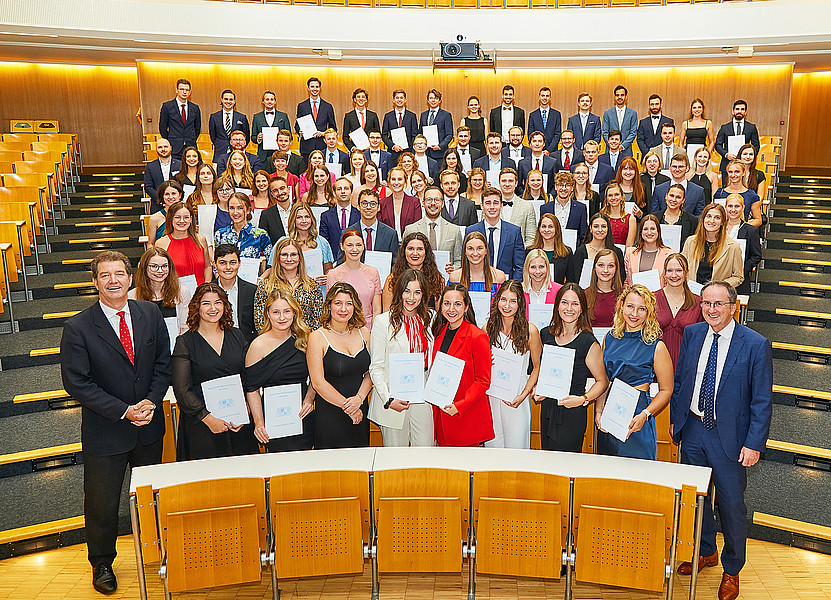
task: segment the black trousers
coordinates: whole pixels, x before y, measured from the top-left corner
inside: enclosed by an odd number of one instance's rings
[[[124,477],[127,467],[141,466],[161,463],[162,456],[163,437],[156,442],[146,446],[139,443],[129,452],[107,456],[95,456],[83,451],[84,469],[84,505],[85,527],[88,549],[88,559],[94,568],[103,564],[111,565],[116,556],[116,543],[119,513],[119,504]]]

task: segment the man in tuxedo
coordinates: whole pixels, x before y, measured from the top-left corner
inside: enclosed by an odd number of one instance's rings
[[[584,161],[584,156],[581,150],[575,148],[575,135],[572,130],[568,129],[562,132],[560,141],[561,141],[562,148],[550,154],[556,160],[556,171],[564,170],[571,171],[571,166]]]
[[[475,203],[466,197],[459,194],[460,182],[458,173],[453,170],[447,169],[442,171],[439,177],[441,188],[444,194],[444,206],[441,213],[442,218],[453,224],[463,228],[478,222],[478,216]]]
[[[739,594],[739,573],[744,565],[746,555],[747,511],[744,498],[747,481],[747,469],[757,463],[766,446],[772,414],[772,382],[773,368],[770,342],[760,334],[733,320],[737,296],[733,287],[723,281],[710,281],[701,290],[701,306],[704,322],[687,326],[684,330],[675,376],[674,390],[670,402],[671,433],[676,444],[681,442],[681,463],[710,467],[724,540],[721,556],[723,574],[718,594],[719,600],[734,600]],[[716,527],[711,493],[703,500],[704,514],[702,524],[700,557],[696,566],[686,561],[679,566],[678,574],[691,575],[693,567],[700,571],[705,567],[717,565]]]
[[[317,130],[313,137],[307,140],[302,138],[300,127],[295,123],[296,133],[301,134],[300,153],[305,160],[314,149],[324,150],[325,144],[323,139],[323,132],[330,128],[337,130],[334,109],[332,105],[320,97],[321,87],[321,81],[316,77],[312,77],[307,80],[308,99],[298,103],[296,114],[297,119],[312,114]]]
[[[502,168],[499,177],[502,205],[502,218],[520,228],[525,248],[532,245],[534,241],[536,232],[536,218],[534,209],[532,204],[516,195],[517,173],[513,168]]]
[[[502,90],[502,102],[500,106],[495,107],[490,111],[489,120],[489,131],[499,133],[503,144],[509,144],[509,132],[511,127],[518,126],[524,131],[526,121],[524,109],[514,105],[514,96],[515,92],[513,86],[509,85],[505,85]]]
[[[426,126],[436,126],[438,133],[438,145],[429,146],[427,153],[430,158],[441,164],[444,154],[453,138],[453,123],[451,113],[441,108],[442,93],[435,89],[430,89],[427,95],[427,110],[421,113],[419,120],[419,131],[422,135]]]
[[[527,182],[528,173],[532,170],[539,170],[543,175],[545,192],[550,193],[553,188],[554,176],[558,169],[557,159],[546,154],[546,135],[539,131],[535,131],[529,135],[529,142],[531,146],[531,155],[519,161],[518,168],[519,188],[523,190]]]
[[[164,430],[163,399],[171,383],[170,342],[163,317],[157,306],[150,302],[127,300],[132,278],[132,269],[128,258],[123,253],[105,250],[94,257],[90,266],[99,301],[65,322],[61,343],[61,375],[64,388],[82,407],[81,439],[83,447],[84,477],[84,510],[88,557],[93,569],[93,587],[102,594],[113,594],[118,587],[112,566],[116,553],[121,490],[126,468],[161,463]]]
[[[544,151],[546,155],[550,155],[557,150],[561,134],[561,116],[560,112],[550,106],[551,90],[547,87],[542,87],[539,92],[539,107],[530,113],[528,120],[528,125],[527,130],[529,137],[529,144],[531,134],[537,131],[541,132],[545,134],[545,138],[548,142]]]
[[[498,182],[498,177],[494,175],[500,172],[504,168],[508,167],[516,169],[516,163],[510,158],[502,156],[502,139],[499,133],[492,131],[487,134],[486,147],[488,154],[479,158],[474,162],[473,167],[477,167],[483,169],[487,174],[491,173],[489,181],[494,182]]]
[[[626,105],[628,95],[628,91],[623,85],[617,85],[614,90],[614,99],[615,105],[604,112],[602,120],[602,132],[604,140],[608,143],[609,134],[613,130],[617,130],[621,132],[622,136],[622,149],[631,154],[631,146],[636,137],[638,123],[637,112]]]
[[[288,159],[286,168],[288,172],[298,177],[306,171],[306,159],[301,155],[291,152],[291,147],[293,136],[290,129],[282,129],[278,132],[277,139],[277,145],[279,150],[287,153]]]
[[[229,152],[231,131],[240,131],[244,133],[246,146],[250,140],[250,128],[247,116],[235,110],[236,101],[234,91],[227,89],[221,93],[221,110],[211,114],[209,118],[209,134],[214,147],[213,160],[214,164],[218,161],[218,157]]]
[[[269,183],[270,193],[277,199],[276,203],[263,211],[260,216],[259,224],[259,228],[265,230],[274,245],[279,240],[287,235],[288,229],[288,220],[292,204],[289,187],[287,182],[282,176],[273,176]]]
[[[465,228],[465,238],[472,232],[477,231],[485,236],[490,258],[490,265],[504,272],[508,278],[522,281],[525,253],[525,248],[521,231],[519,227],[502,219],[502,193],[497,188],[487,187],[483,193],[482,200],[483,220]]]
[[[171,157],[171,145],[169,141],[163,138],[157,138],[155,146],[158,158],[145,164],[144,175],[144,187],[145,193],[151,198],[151,213],[155,213],[161,209],[161,203],[158,202],[157,189],[161,183],[170,179],[177,173],[180,167],[180,160]]]
[[[404,230],[404,237],[416,231],[426,235],[433,251],[448,251],[450,255],[450,262],[444,267],[448,275],[455,269],[459,269],[461,265],[461,259],[463,251],[463,243],[461,229],[442,217],[445,202],[443,190],[433,185],[425,189],[423,202],[424,206],[424,215],[422,219],[407,226]]]
[[[655,152],[660,158],[664,170],[669,170],[669,166],[672,159],[676,154],[685,152],[684,149],[674,143],[675,131],[674,123],[670,122],[662,124],[660,135],[661,142],[660,144],[650,148],[650,152]]]
[[[237,150],[244,152],[250,164],[252,172],[255,173],[263,168],[260,160],[258,156],[245,151],[248,142],[245,133],[241,131],[232,131],[230,138],[230,146],[229,151],[222,155],[217,160],[217,174],[221,176],[227,170],[227,162],[232,151]]]
[[[392,228],[379,221],[377,217],[380,207],[378,193],[370,189],[366,189],[359,192],[358,203],[361,216],[360,221],[349,227],[348,229],[357,231],[363,239],[365,250],[388,252],[392,253],[392,264],[394,264],[398,252],[399,242],[397,232]],[[343,251],[339,248],[338,257],[338,262],[343,262]],[[361,259],[364,260],[365,253]]]
[[[501,152],[503,157],[512,159],[515,164],[531,155],[531,149],[527,146],[523,145],[523,131],[521,127],[513,126],[509,132],[509,141],[508,145],[503,147]]]
[[[413,141],[413,151],[415,162],[415,169],[419,170],[427,176],[429,184],[433,184],[435,177],[437,179],[440,163],[432,158],[428,154],[428,146],[427,141],[424,135],[418,133]]]
[[[224,243],[216,246],[214,250],[214,264],[217,275],[217,281],[226,293],[232,308],[233,316],[233,325],[242,331],[247,341],[251,342],[258,334],[254,324],[254,297],[258,286],[238,277],[239,270],[241,263],[239,250],[236,245]]]
[[[554,180],[556,192],[556,197],[542,206],[539,211],[541,216],[545,213],[550,213],[555,215],[560,223],[561,229],[570,229],[577,231],[577,244],[581,243],[585,236],[588,228],[587,206],[572,197],[575,181],[573,174],[565,171],[557,172]]]
[[[342,136],[344,144],[350,152],[355,145],[349,134],[358,129],[363,129],[367,135],[372,131],[380,131],[381,127],[377,114],[367,108],[369,94],[364,88],[358,88],[353,91],[352,98],[353,110],[348,112],[344,115]]]
[[[397,165],[400,154],[406,151],[412,151],[412,144],[418,129],[418,122],[415,114],[407,109],[407,99],[406,92],[402,89],[397,89],[392,92],[393,109],[384,115],[381,132],[383,140],[387,148],[391,152],[392,166]],[[404,147],[393,143],[391,131],[400,128],[404,128],[408,146]]]
[[[570,116],[568,122],[568,129],[572,131],[574,135],[574,147],[578,150],[582,151],[586,142],[593,140],[600,144],[602,130],[600,117],[591,112],[593,101],[592,96],[587,92],[581,92],[578,96],[578,112],[574,115]]]
[[[631,155],[631,148],[628,155],[622,148],[622,133],[616,130],[612,130],[609,135],[606,151],[599,158],[599,162],[609,165],[615,173],[616,173],[622,158]]]
[[[726,182],[726,167],[729,161],[733,160],[738,157],[728,150],[729,146],[728,144],[730,136],[744,136],[744,143],[751,143],[758,153],[760,147],[760,143],[758,131],[754,124],[746,121],[747,103],[745,100],[735,100],[732,111],[733,117],[732,121],[722,125],[716,137],[715,146],[715,150],[722,156],[720,167],[724,179]]]
[[[319,235],[326,239],[335,255],[339,253],[341,235],[343,231],[357,223],[360,219],[360,211],[351,204],[353,189],[352,182],[345,177],[339,177],[334,185],[336,204],[323,213],[320,218],[319,229]]]
[[[370,148],[364,151],[364,155],[367,160],[371,160],[380,170],[380,177],[381,181],[386,181],[388,172],[393,166],[391,153],[381,148],[382,136],[379,128],[374,130],[370,130],[368,136]]]
[[[176,98],[163,103],[160,113],[159,124],[159,131],[162,137],[168,140],[172,147],[172,156],[179,159],[186,146],[195,146],[201,130],[201,114],[199,106],[189,101],[191,93],[191,83],[185,79],[178,79],[176,86]]]
[[[637,132],[637,140],[639,149],[642,154],[646,154],[649,149],[661,144],[661,137],[662,126],[667,123],[674,123],[672,119],[662,114],[662,98],[657,94],[651,94],[648,101],[649,115],[640,121]]]
[[[670,186],[676,184],[681,185],[685,190],[684,210],[692,215],[697,219],[700,215],[706,203],[702,187],[688,180],[686,175],[690,168],[688,155],[683,150],[673,156],[670,163],[670,180],[656,186],[652,197],[651,210],[656,213],[666,208],[665,196]]]
[[[262,130],[266,127],[276,127],[282,130],[289,131],[289,137],[291,138],[290,130],[291,126],[288,115],[284,112],[276,110],[276,96],[272,91],[266,90],[262,96],[261,103],[263,107],[263,111],[256,113],[252,118],[251,138],[255,140],[258,145],[257,155],[264,166],[275,149],[267,150],[263,147],[263,137]]]
[[[469,145],[471,136],[470,129],[466,126],[459,126],[456,131],[457,144],[456,149],[459,154],[459,156],[463,171],[467,174],[473,167],[474,162],[482,156],[481,150],[475,147]]]
[[[333,129],[327,129],[324,133],[324,140],[325,144],[324,155],[324,164],[330,172],[335,174],[336,177],[349,174],[351,169],[349,154],[341,150],[337,147],[338,139],[338,132]]]
[[[602,195],[605,185],[615,177],[615,172],[609,165],[599,161],[599,144],[592,139],[584,145],[583,152],[585,163],[589,169],[589,178],[588,182],[597,193]],[[570,171],[573,173],[576,164],[572,164]]]

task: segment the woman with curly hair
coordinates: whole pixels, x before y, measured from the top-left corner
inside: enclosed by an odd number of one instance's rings
[[[662,332],[658,321],[655,295],[644,286],[636,284],[627,287],[618,299],[612,328],[602,341],[604,362],[611,390],[619,379],[638,390],[640,394],[633,418],[630,422],[626,440],[622,442],[601,429],[598,435],[598,453],[627,457],[657,460],[657,437],[654,417],[667,406],[673,390],[674,378],[672,362],[668,349],[661,340]],[[599,429],[606,398],[606,393],[597,399],[596,422]],[[649,386],[653,381],[657,381],[659,390],[654,398],[650,398]]]
[[[251,423],[244,425],[225,421],[210,414],[205,403],[201,384],[223,377],[243,374],[245,350],[247,341],[241,330],[233,327],[232,307],[225,292],[217,282],[202,283],[196,290],[189,304],[187,323],[188,330],[177,338],[171,361],[173,389],[181,415],[179,419],[177,450],[177,460],[187,460],[231,456],[258,453],[258,448]]]
[[[425,288],[423,292],[425,306],[434,307],[441,293],[445,283],[441,273],[436,265],[433,251],[426,236],[419,232],[414,232],[404,236],[391,271],[384,284],[382,294],[382,310],[389,311],[393,301],[393,294],[398,280],[407,269],[413,269],[421,272],[425,280]]]

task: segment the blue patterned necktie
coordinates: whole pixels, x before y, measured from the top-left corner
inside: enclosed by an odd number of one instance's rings
[[[718,339],[721,335],[714,332],[712,343],[707,362],[701,387],[698,404],[699,410],[703,412],[702,422],[707,430],[713,429],[715,423],[714,414],[715,385],[716,379],[718,344]]]
[[[547,125],[547,110],[543,110],[545,111],[540,111],[542,112],[542,116],[543,128],[545,129]]]

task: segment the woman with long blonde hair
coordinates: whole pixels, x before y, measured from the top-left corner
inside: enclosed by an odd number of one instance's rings
[[[235,188],[243,188],[251,190],[254,184],[254,175],[245,152],[238,150],[233,150],[229,156],[225,172],[223,174],[224,177],[229,177],[234,183]]]
[[[702,285],[711,280],[724,281],[737,288],[744,281],[743,258],[739,244],[728,235],[727,214],[724,207],[717,203],[711,203],[703,209],[695,234],[687,238],[683,246],[682,253],[688,261],[690,276]]]
[[[449,283],[460,283],[470,291],[488,291],[494,294],[498,288],[506,279],[506,274],[490,265],[489,253],[485,236],[481,232],[473,231],[466,236],[463,246],[464,250],[460,269],[453,271],[449,277]]]

